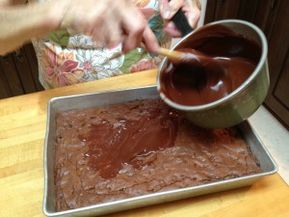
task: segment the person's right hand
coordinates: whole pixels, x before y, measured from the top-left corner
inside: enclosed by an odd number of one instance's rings
[[[96,42],[98,44],[105,47],[112,47],[120,43],[123,43],[123,51],[126,52],[139,46],[142,41],[144,43],[148,51],[155,52],[159,47],[157,40],[148,25],[144,17],[136,6],[132,4],[130,0],[61,0],[64,2],[58,1],[54,3],[59,4],[65,4],[66,9],[62,19],[61,26],[69,29],[92,37]]]

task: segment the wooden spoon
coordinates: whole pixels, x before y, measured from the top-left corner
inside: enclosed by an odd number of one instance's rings
[[[164,48],[160,48],[157,53],[158,54],[164,56],[165,56],[174,63],[180,63],[184,62],[189,63],[196,65],[201,65],[202,62],[211,58],[206,56],[199,52],[193,49],[188,49],[188,51],[181,51],[171,50]]]
[[[186,62],[200,65],[202,60],[203,61],[208,59],[212,59],[209,57],[207,57],[199,52],[195,50],[191,49],[189,50],[190,52],[179,51],[166,49],[161,47],[156,53],[156,54],[167,57],[170,60],[175,63],[182,62]],[[109,61],[120,57],[124,53],[115,53],[115,54],[105,61],[105,63]]]

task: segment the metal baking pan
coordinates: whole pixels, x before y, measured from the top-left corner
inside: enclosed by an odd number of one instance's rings
[[[262,170],[262,172],[256,174],[233,178],[221,181],[216,181],[209,183],[185,188],[150,194],[109,202],[84,207],[65,211],[57,212],[55,208],[54,170],[54,152],[55,130],[55,116],[57,112],[75,109],[82,109],[126,102],[138,99],[150,99],[159,97],[156,86],[148,87],[99,93],[77,95],[53,98],[49,101],[48,108],[47,125],[46,132],[44,158],[45,184],[43,204],[43,211],[46,216],[96,216],[134,208],[146,206],[205,194],[236,188],[249,185],[253,183],[260,178],[277,172],[277,168],[276,164],[267,150],[248,122],[245,121],[237,127],[242,134],[244,139],[250,147],[253,154],[259,162]]]

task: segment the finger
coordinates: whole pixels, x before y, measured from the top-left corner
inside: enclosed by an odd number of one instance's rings
[[[159,8],[161,17],[166,20],[169,20],[170,18],[170,13],[169,4],[168,0],[160,0],[160,4]]]
[[[185,5],[185,4],[184,0],[171,0],[169,3],[169,14],[168,19],[170,19],[175,15],[177,11]]]
[[[200,10],[201,10],[201,4],[199,0],[185,0],[185,4],[190,6],[191,7],[195,7]]]
[[[75,1],[71,1],[72,5],[63,18],[64,22],[68,23],[69,27],[79,33],[83,33],[88,35],[92,33],[93,29],[97,26],[102,25],[102,20],[104,19],[102,15],[105,10],[105,7],[101,4],[96,5],[99,7],[96,7],[88,2],[88,4],[77,5]],[[90,8],[87,7],[90,6]]]
[[[137,11],[133,12],[135,13],[127,14],[125,15],[124,24],[124,31],[127,35],[123,45],[123,51],[126,52],[135,48],[139,45],[142,40],[143,34],[147,25],[147,23],[142,15]],[[134,19],[131,18],[133,17]]]
[[[93,40],[96,44],[97,46],[101,47],[105,47],[106,43],[106,41],[105,37],[107,34],[105,30],[105,29],[98,27],[97,27],[93,29],[91,36]]]
[[[165,25],[163,30],[172,37],[181,37],[182,35],[181,33],[177,28],[173,22],[170,22]]]
[[[186,4],[183,8],[183,12],[184,11],[189,23],[191,27],[195,28],[196,27],[200,17],[200,7],[197,2],[200,2],[197,0],[193,1],[191,0],[186,0]]]
[[[111,18],[109,19],[105,19],[105,16],[97,15],[93,14],[90,19],[88,23],[88,26],[87,31],[98,46],[106,47],[110,46],[114,46],[112,44],[118,42],[116,41],[120,41],[119,37],[120,33],[119,31],[120,27],[119,21],[113,16],[109,16],[109,13],[107,16]]]
[[[85,27],[84,32],[86,35],[94,37],[92,36],[94,36],[96,40],[98,37],[98,33],[97,35],[94,33],[95,29],[99,29],[99,33],[100,33],[103,26],[103,24],[105,21],[105,19],[101,16],[96,16],[91,14],[91,15],[86,17],[84,21],[84,19],[81,19],[83,23],[82,26]]]
[[[106,24],[108,27],[108,33],[110,33],[106,36],[107,38],[107,48],[112,48],[116,46],[121,43],[123,39],[122,34],[122,30],[119,28],[121,27],[118,21],[115,20],[114,22],[110,22]]]
[[[187,16],[188,20],[189,23],[192,28],[195,28],[196,27],[200,17],[200,11],[197,9],[193,9],[195,10],[190,11]]]
[[[159,45],[157,40],[154,34],[151,29],[147,26],[143,34],[143,41],[147,50],[150,52],[157,52],[159,49]]]
[[[144,30],[144,28],[142,27],[132,27],[129,32],[129,33],[127,37],[125,37],[123,45],[123,51],[126,52],[131,50],[135,48],[140,44]]]

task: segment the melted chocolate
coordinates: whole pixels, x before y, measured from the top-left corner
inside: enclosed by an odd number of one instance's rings
[[[162,109],[157,107],[149,107],[139,110],[139,106],[132,105],[129,109],[131,113],[136,113],[134,119],[128,119],[118,115],[117,110],[115,114],[109,113],[95,120],[87,133],[81,136],[82,140],[88,145],[89,149],[86,155],[89,159],[89,165],[100,173],[103,178],[112,178],[118,173],[124,163],[132,164],[134,167],[138,166],[136,162],[131,161],[137,156],[145,155],[151,152],[173,146],[176,138],[177,129],[178,125],[175,123],[177,120],[177,114],[169,108]]]
[[[55,168],[56,207],[58,211],[64,210],[151,193],[197,185],[203,183],[251,174],[258,172],[260,169],[245,142],[234,129],[209,130],[196,127],[191,124],[178,112],[169,107],[160,100],[142,100],[100,108],[77,110],[59,113],[56,119]]]
[[[261,55],[261,49],[256,43],[234,33],[222,26],[211,26],[199,32],[180,47],[176,49],[185,52],[199,60],[199,62],[193,61],[185,61],[177,63],[169,62],[161,74],[160,80],[161,84],[161,91],[169,98],[173,101],[185,105],[198,105],[210,103],[226,96],[239,87],[251,74],[254,70],[258,62]],[[194,57],[196,51],[203,58]]]

